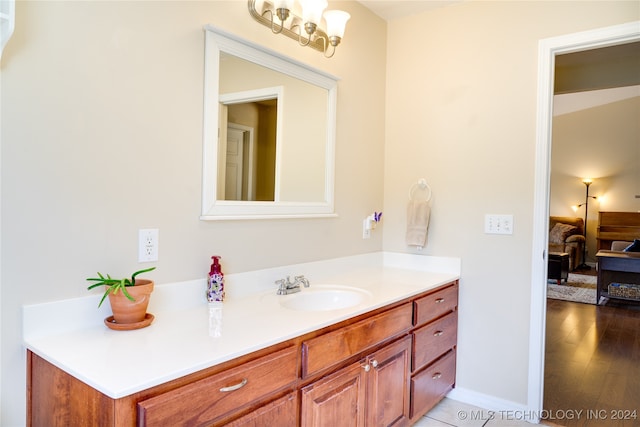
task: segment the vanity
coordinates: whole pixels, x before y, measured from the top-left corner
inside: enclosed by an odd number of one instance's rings
[[[66,331],[36,324],[39,317],[61,309],[86,309],[78,300],[25,307],[25,339],[28,367],[28,421],[31,426],[74,425],[134,426],[223,425],[334,426],[349,418],[358,426],[412,425],[455,386],[459,260],[390,253],[377,253],[228,276],[229,295],[221,314],[212,317],[204,297],[188,308],[185,304],[150,307],[157,319],[150,327],[134,331],[113,331],[98,322],[86,327],[68,326]],[[272,283],[267,288],[246,290],[248,281],[293,271],[305,272],[312,284],[300,296],[314,287],[350,285],[367,296],[352,306],[332,310],[295,309],[285,306]],[[193,288],[194,296],[204,289],[204,281],[170,286],[158,285],[161,300],[169,302],[177,289]],[[230,289],[236,285],[244,287],[242,293]]]

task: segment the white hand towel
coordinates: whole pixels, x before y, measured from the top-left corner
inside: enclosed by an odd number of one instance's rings
[[[430,209],[428,201],[415,201],[411,200],[408,205],[407,210],[407,219],[406,244],[410,246],[417,246],[421,248],[425,246],[426,242],[430,213]]]

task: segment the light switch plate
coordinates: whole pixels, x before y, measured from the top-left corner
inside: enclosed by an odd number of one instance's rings
[[[504,234],[509,235],[513,234],[513,215],[509,214],[486,214],[485,217],[485,230],[484,230],[486,234]]]

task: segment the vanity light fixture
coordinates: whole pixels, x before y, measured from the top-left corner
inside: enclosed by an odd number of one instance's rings
[[[251,15],[255,20],[270,28],[273,34],[283,34],[299,42],[300,46],[308,46],[322,52],[327,59],[333,56],[344,35],[346,24],[350,17],[349,13],[338,10],[325,10],[327,6],[327,0],[286,0],[248,0],[248,8]],[[326,30],[321,27],[323,17],[326,24]]]

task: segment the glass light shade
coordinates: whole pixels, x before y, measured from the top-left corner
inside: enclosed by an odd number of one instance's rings
[[[274,5],[274,9],[283,9],[281,8],[287,9],[291,11],[293,9],[294,1],[295,0],[275,0]]]
[[[594,181],[593,180],[589,178],[585,178],[581,181],[585,184],[590,184]]]
[[[336,36],[341,38],[343,37],[347,21],[350,19],[350,14],[346,12],[339,10],[329,10],[324,13],[324,17],[327,25],[326,32],[329,37]]]
[[[302,6],[302,17],[305,24],[310,22],[317,25],[319,24],[322,18],[322,14],[324,10],[328,4],[326,0],[301,0],[300,2]]]

